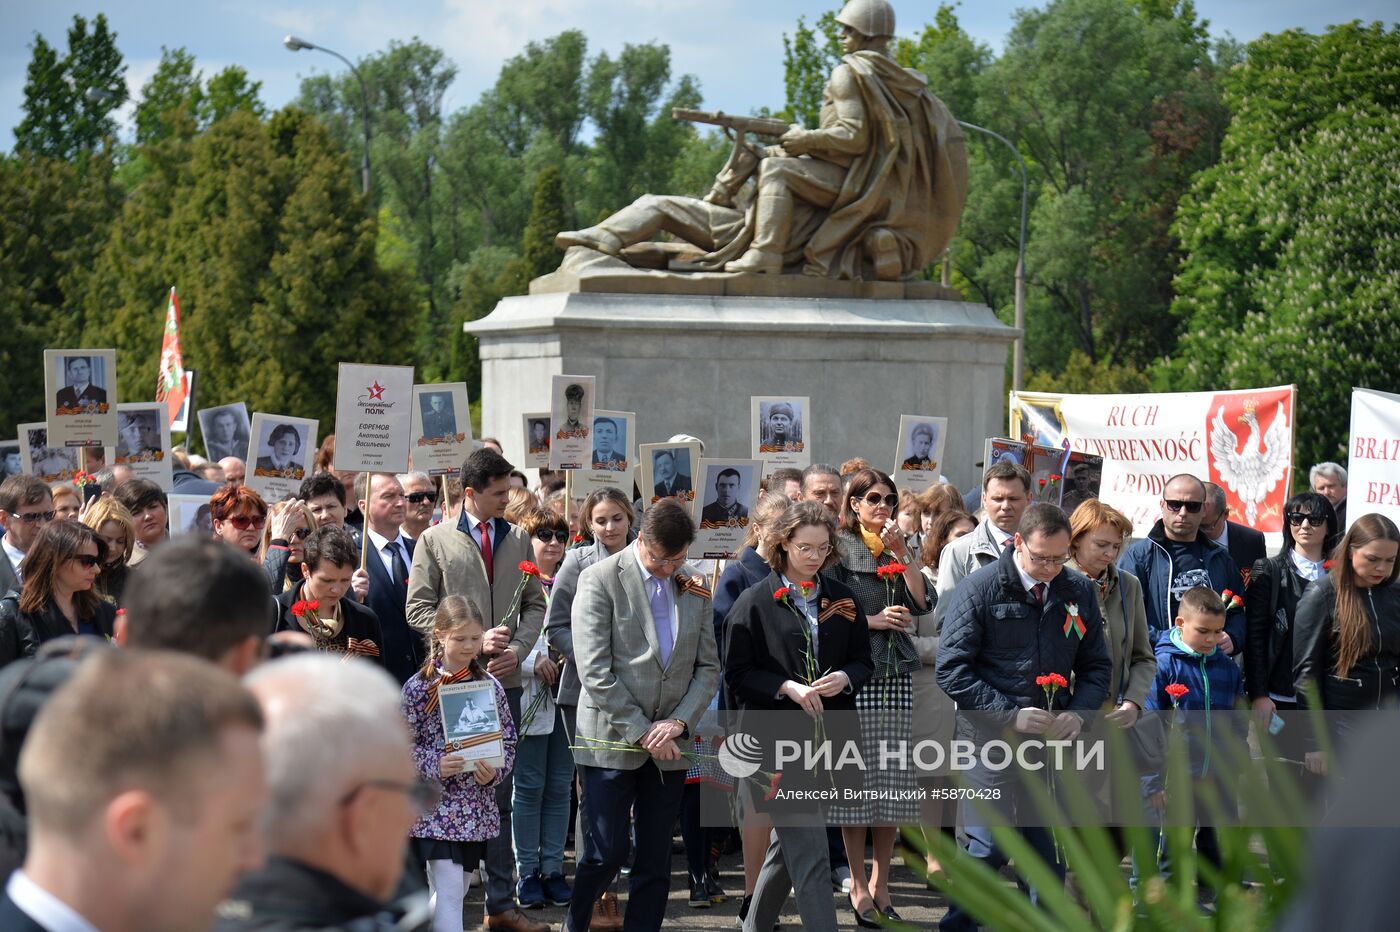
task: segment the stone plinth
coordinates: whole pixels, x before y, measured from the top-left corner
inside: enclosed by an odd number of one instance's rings
[[[811,396],[812,420],[805,428],[815,462],[832,462],[862,454],[880,469],[892,469],[900,414],[940,415],[950,418],[943,472],[962,489],[975,483],[984,438],[1003,434],[1006,354],[1018,332],[999,322],[989,307],[962,301],[905,297],[778,297],[734,294],[631,294],[538,290],[530,295],[505,298],[488,317],[464,326],[479,339],[483,373],[483,432],[501,439],[507,458],[519,463],[523,455],[522,414],[549,409],[550,376],[557,374],[595,374],[600,408],[637,412],[637,442],[662,441],[679,432],[704,439],[708,456],[750,456],[750,395]]]

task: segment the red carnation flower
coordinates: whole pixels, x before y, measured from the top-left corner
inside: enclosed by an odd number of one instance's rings
[[[1059,474],[1053,474],[1053,472],[1050,476],[1050,480],[1057,482],[1062,480],[1062,476]]]
[[[811,581],[805,581],[797,583],[799,587],[803,592],[804,596],[809,593],[815,588],[815,583]]]
[[[1329,559],[1324,561],[1322,565],[1323,570],[1329,572],[1331,571],[1334,565],[1334,561]]]
[[[1053,685],[1060,688],[1067,688],[1068,684],[1067,679],[1063,676],[1057,673],[1050,673],[1047,677],[1048,682]]]
[[[1174,701],[1178,700],[1189,692],[1189,688],[1183,684],[1179,683],[1171,683],[1165,687],[1165,691]]]
[[[773,596],[776,601],[781,601],[787,598],[790,594],[790,589],[786,585],[778,589],[774,592]]]
[[[1047,485],[1047,481],[1044,477],[1039,480],[1039,487],[1043,489]]]
[[[776,773],[772,775],[769,783],[769,787],[763,798],[766,802],[775,798],[777,794],[779,785],[782,775],[781,773]]]
[[[307,608],[307,602],[303,600],[297,600],[291,607],[291,611],[294,616],[299,618],[305,615]]]
[[[580,543],[584,541],[584,536],[580,533],[574,533],[572,540],[573,543]]]
[[[536,564],[530,561],[522,561],[517,565],[520,572],[528,576],[540,576],[541,572]]]

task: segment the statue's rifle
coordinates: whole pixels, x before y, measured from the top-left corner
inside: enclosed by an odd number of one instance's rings
[[[734,197],[757,167],[758,157],[745,138],[749,134],[776,140],[790,129],[790,123],[775,118],[735,116],[718,111],[706,111],[683,108],[673,108],[672,115],[675,120],[718,126],[724,130],[727,137],[734,141],[734,146],[726,163],[719,173],[706,200],[724,206],[734,206]]]

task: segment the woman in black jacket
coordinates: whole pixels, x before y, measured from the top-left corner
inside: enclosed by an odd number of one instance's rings
[[[1293,649],[1295,694],[1301,705],[1307,705],[1309,688],[1317,688],[1323,711],[1346,711],[1394,706],[1400,691],[1400,592],[1395,585],[1398,571],[1397,554],[1400,549],[1400,531],[1392,520],[1378,514],[1366,514],[1355,521],[1333,553],[1331,572],[1309,588],[1297,607]],[[1327,764],[1320,750],[1307,753],[1308,769],[1325,774]],[[1342,719],[1339,737],[1345,739],[1350,730]]]
[[[1254,562],[1245,595],[1246,643],[1249,649],[1244,654],[1245,688],[1260,730],[1267,730],[1275,712],[1296,710],[1293,670],[1293,637],[1297,605],[1310,585],[1325,576],[1325,559],[1337,543],[1339,528],[1331,503],[1319,493],[1308,491],[1291,497],[1284,506],[1283,546],[1276,556]],[[1284,733],[1281,740],[1286,743],[1299,729]],[[1293,756],[1281,748],[1284,757]]]
[[[849,588],[820,572],[839,560],[836,525],[820,503],[803,502],[790,505],[766,532],[760,552],[773,571],[738,597],[726,620],[726,641],[723,667],[727,694],[739,713],[739,730],[748,712],[802,712],[816,720],[827,712],[856,710],[855,697],[873,673],[867,624]],[[753,909],[756,928],[767,930],[776,921],[790,889],[795,888],[803,927],[814,932],[837,928],[829,887],[831,871],[824,826],[805,825],[775,826],[776,843],[770,843],[757,886],[741,907],[741,916]],[[789,779],[806,783],[811,774],[793,773]],[[834,741],[843,729],[833,725],[826,733]],[[762,792],[747,792],[747,803]],[[814,726],[794,726],[798,734]]]
[[[106,544],[92,529],[74,520],[55,520],[43,529],[28,552],[23,565],[24,581],[22,590],[9,592],[0,601],[0,667],[19,657],[33,656],[40,643],[65,635],[85,634],[108,638],[112,637],[116,611],[113,605],[101,599],[93,588],[106,554]]]

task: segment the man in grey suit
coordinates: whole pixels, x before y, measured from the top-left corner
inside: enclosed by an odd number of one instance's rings
[[[464,496],[462,516],[455,522],[446,521],[425,530],[413,551],[406,608],[408,624],[421,631],[430,631],[439,602],[448,595],[460,595],[474,602],[491,624],[483,643],[483,656],[488,658],[487,671],[504,686],[513,720],[520,721],[520,662],[531,651],[543,628],[546,604],[538,578],[526,578],[518,615],[506,615],[522,577],[519,563],[534,560],[530,537],[503,518],[510,491],[510,476],[514,467],[497,452],[485,447],[467,457],[461,473]],[[515,898],[514,865],[510,825],[512,782],[509,775],[498,784],[496,798],[501,817],[501,832],[487,843],[486,928],[514,932],[547,932],[548,925],[532,919],[519,909]]]
[[[22,474],[8,477],[0,485],[0,541],[0,597],[12,589],[19,590],[22,583],[21,563],[43,527],[54,518],[54,507],[49,487],[37,477]]]
[[[687,742],[718,689],[720,674],[709,593],[696,574],[682,564],[696,531],[686,507],[673,500],[662,500],[647,510],[636,543],[582,572],[574,605],[574,651],[582,687],[578,710],[575,755],[586,801],[584,851],[576,872],[573,898],[564,925],[565,932],[587,932],[595,899],[625,861],[631,828],[635,830],[635,854],[625,918],[626,929],[660,929],[670,885],[670,837],[680,806],[687,763],[677,742]],[[600,747],[598,742],[637,746],[636,752]]]

